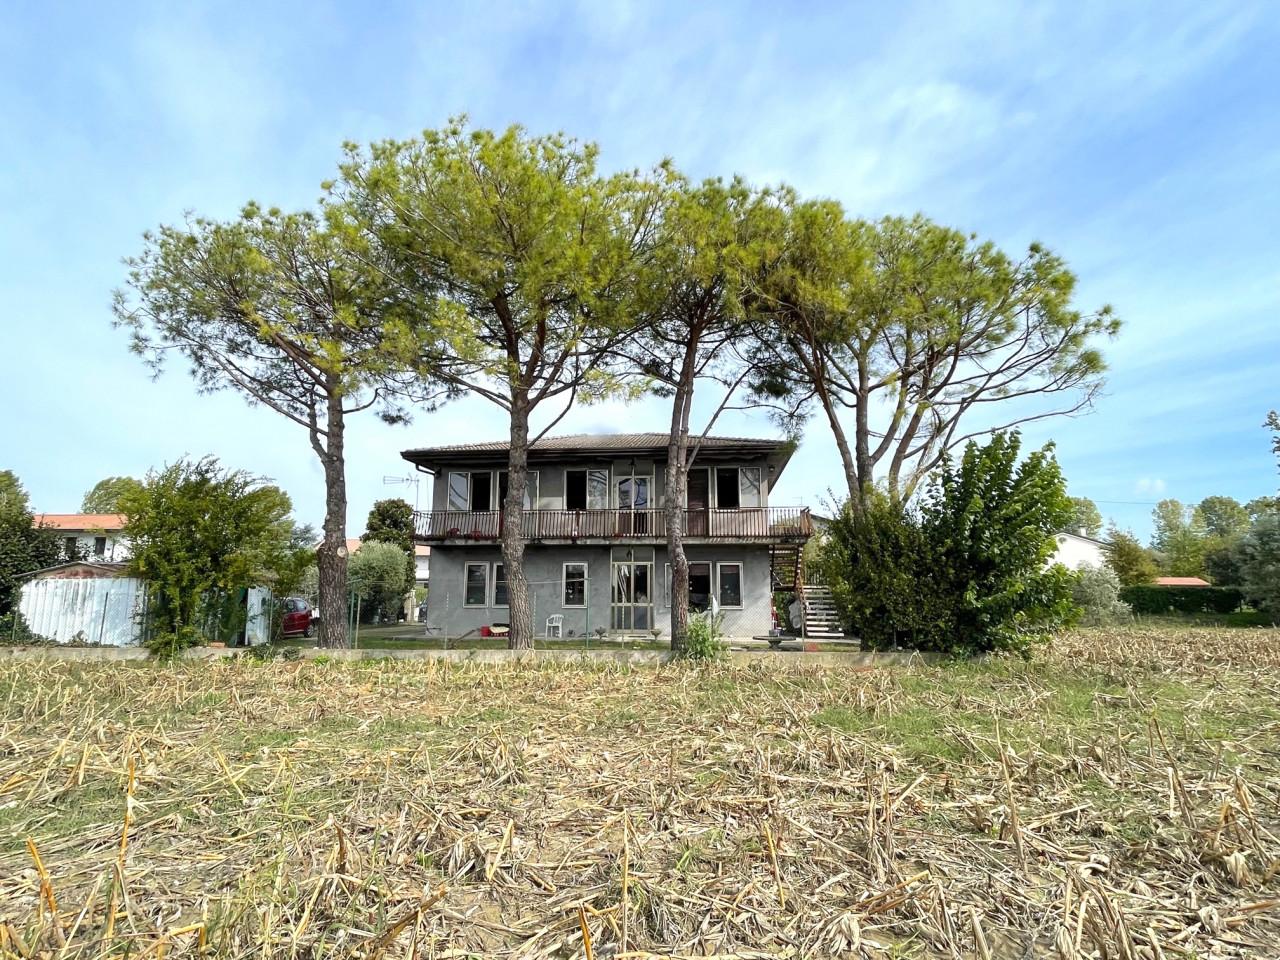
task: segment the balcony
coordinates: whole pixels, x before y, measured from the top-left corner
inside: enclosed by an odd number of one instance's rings
[[[664,542],[666,538],[664,510],[660,509],[586,509],[582,510],[525,510],[522,515],[522,533],[527,542],[634,541]],[[803,542],[813,534],[812,518],[807,507],[774,507],[730,510],[683,510],[685,540],[692,542]],[[502,531],[501,511],[446,511],[416,511],[414,518],[416,539],[421,542],[475,542],[498,541]]]

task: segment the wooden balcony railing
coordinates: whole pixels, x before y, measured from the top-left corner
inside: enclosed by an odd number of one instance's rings
[[[663,509],[585,509],[581,510],[525,510],[522,515],[522,531],[525,540],[664,540],[666,536],[665,518]],[[684,510],[684,532],[687,539],[767,541],[802,540],[812,535],[812,520],[807,507],[773,507],[730,510]],[[446,511],[418,511],[414,515],[416,539],[420,541],[497,541],[503,532],[501,511]]]

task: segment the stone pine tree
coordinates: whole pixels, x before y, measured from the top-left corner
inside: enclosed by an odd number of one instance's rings
[[[636,270],[651,245],[660,190],[655,181],[628,173],[605,177],[596,170],[596,148],[559,135],[534,137],[515,126],[502,133],[471,129],[459,119],[410,141],[376,143],[365,151],[352,147],[333,192],[359,214],[370,237],[394,263],[399,288],[414,299],[418,315],[443,335],[440,343],[425,337],[415,355],[435,377],[493,403],[509,415],[507,487],[503,501],[501,544],[508,586],[511,648],[530,647],[533,635],[532,604],[523,565],[528,449],[576,403],[600,398],[624,388],[614,360],[617,343],[631,332]],[[531,417],[546,410],[547,427],[531,438]]]
[[[641,335],[623,345],[626,356],[654,383],[654,392],[671,400],[665,487],[664,517],[671,574],[671,648],[683,650],[689,619],[688,591],[689,567],[684,546],[688,474],[698,455],[701,441],[735,397],[752,369],[752,351],[741,347],[749,335],[744,291],[776,256],[784,217],[774,193],[755,190],[742,181],[710,180],[696,186],[674,176],[666,194],[654,257],[650,259],[644,298],[648,320]],[[700,389],[713,393],[713,407],[702,429],[691,428],[694,400]]]
[[[774,349],[773,373],[758,385],[766,393],[784,384],[819,408],[831,428],[854,506],[866,501],[878,482],[895,501],[907,500],[941,459],[973,438],[1042,418],[1077,413],[1089,407],[1101,388],[1104,363],[1095,341],[1119,331],[1109,308],[1083,313],[1073,305],[1076,280],[1061,258],[1035,243],[1022,258],[1011,257],[990,243],[919,217],[885,219],[875,223],[848,220],[837,203],[801,202],[794,207],[783,268],[772,272],[758,293],[770,312],[771,335],[761,341]]]
[[[198,218],[146,234],[143,252],[128,260],[128,284],[114,297],[117,324],[132,332],[132,347],[158,374],[168,356],[185,360],[200,392],[232,389],[303,428],[323,471],[326,492],[322,542],[317,552],[321,646],[347,646],[345,615],[347,600],[345,433],[348,415],[373,408],[390,423],[405,418],[400,398],[409,380],[398,381],[388,358],[396,355],[389,344],[407,328],[395,298],[388,294],[376,256],[335,205],[320,216],[310,212],[286,213],[249,204],[236,221],[224,222]],[[415,335],[424,336],[425,325],[418,323]]]

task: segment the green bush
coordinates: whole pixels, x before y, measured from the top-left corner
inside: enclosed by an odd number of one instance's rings
[[[847,505],[831,527],[816,569],[829,585],[847,626],[870,648],[898,644],[959,655],[1006,649],[1024,654],[1076,615],[1071,596],[1072,575],[1059,565],[1048,566],[1055,547],[1054,535],[1069,522],[1074,511],[1050,447],[1037,451],[1019,462],[1019,435],[998,433],[983,447],[971,442],[957,465],[945,460],[919,511],[873,496],[858,510]]]
[[[1091,626],[1100,626],[1130,620],[1132,616],[1132,608],[1120,598],[1122,588],[1118,575],[1108,567],[1086,567],[1075,574],[1072,586],[1072,598],[1080,613],[1080,623]]]
[[[722,639],[722,614],[712,615],[708,612],[702,612],[689,617],[686,639],[682,654],[685,659],[704,661],[718,660],[726,655],[727,649]]]
[[[1235,587],[1196,587],[1153,585],[1139,585],[1122,588],[1119,598],[1129,605],[1135,614],[1164,614],[1172,612],[1187,613],[1230,613],[1239,609],[1243,600],[1243,593]]]
[[[9,645],[41,645],[54,643],[47,638],[32,632],[22,613],[18,609],[14,609],[9,613],[0,616],[0,646]]]

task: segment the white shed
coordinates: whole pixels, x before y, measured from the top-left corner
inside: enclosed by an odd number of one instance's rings
[[[30,629],[36,634],[61,643],[98,644],[117,646],[134,645],[142,640],[142,613],[145,605],[146,589],[143,580],[122,575],[121,566],[76,562],[61,565],[42,572],[22,586],[19,608]]]

